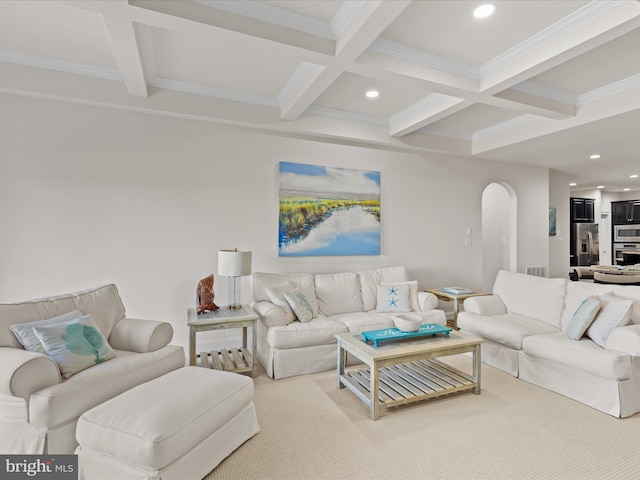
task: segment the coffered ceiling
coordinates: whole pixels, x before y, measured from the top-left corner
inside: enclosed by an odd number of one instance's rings
[[[528,0],[493,1],[495,14],[480,20],[471,15],[481,1],[384,0],[276,0],[272,1],[216,0],[141,0],[23,1],[4,0],[0,2],[0,92],[160,114],[242,126],[277,134],[403,151],[435,152],[549,167],[567,174],[581,188],[604,185],[606,190],[640,189],[640,180],[628,176],[640,173],[640,1]],[[364,95],[369,88],[379,90],[379,97],[371,100]],[[604,155],[598,160],[588,159],[593,152]]]

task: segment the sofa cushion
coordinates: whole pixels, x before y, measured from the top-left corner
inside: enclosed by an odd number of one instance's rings
[[[617,327],[626,325],[629,321],[633,302],[631,299],[625,299],[611,295],[603,295],[600,299],[602,307],[595,319],[588,329],[587,334],[595,343],[602,347],[606,345],[607,338],[612,331]]]
[[[379,285],[377,288],[377,302],[376,311],[378,312],[393,313],[404,313],[409,312],[410,308],[409,303],[409,286],[406,284],[393,284]]]
[[[575,311],[565,330],[565,332],[569,338],[576,340],[580,339],[594,320],[600,309],[600,300],[592,296],[590,296],[585,298]]]
[[[115,357],[115,353],[97,327],[91,316],[91,314],[62,323],[32,327],[35,333],[41,342],[46,352],[58,365],[63,376],[67,378],[82,370],[111,359]]]
[[[481,315],[465,312],[461,312],[457,319],[458,327],[462,330],[471,334],[518,350],[522,348],[523,339],[527,336],[548,333],[555,333],[560,330],[546,322],[528,317],[512,313],[497,315]]]
[[[631,357],[625,353],[601,348],[588,338],[583,338],[577,341],[569,339],[564,333],[536,335],[526,337],[523,342],[523,351],[528,355],[535,357],[543,358],[562,365],[602,377],[615,380],[622,380],[630,378],[632,373]]]
[[[61,383],[40,390],[32,395],[29,402],[29,422],[40,428],[53,427],[77,418],[83,412],[133,387],[185,365],[185,355],[183,347],[169,345],[156,351],[147,353],[137,353],[115,350],[116,358],[99,364],[80,372]]]
[[[288,282],[290,282],[303,288],[315,288],[314,277],[311,273],[291,274],[278,274],[255,272],[252,276],[252,281],[253,297],[255,301],[271,301],[265,290],[265,287],[275,287],[280,286]]]
[[[270,302],[279,307],[285,312],[285,316],[288,322],[296,320],[296,316],[285,297],[285,292],[293,290],[297,286],[292,282],[285,282],[284,284],[273,286],[267,286],[263,288]]]
[[[75,310],[49,319],[32,322],[28,322],[11,325],[11,329],[14,334],[25,350],[47,354],[43,346],[33,329],[36,326],[40,326],[51,325],[61,323],[81,317],[82,313],[78,310]]]
[[[336,342],[335,334],[347,332],[347,327],[338,322],[334,321],[323,316],[319,316],[309,322],[303,323],[297,321],[284,326],[275,326],[268,329],[267,334],[267,343],[273,348],[294,348],[325,344],[331,344]]]
[[[79,310],[84,315],[91,314],[95,322],[103,335],[108,338],[115,324],[125,317],[125,310],[115,285],[111,284],[76,292],[57,296],[36,299],[18,303],[0,304],[0,346],[6,346],[21,348],[21,344],[17,340],[9,327],[15,324],[47,319],[67,313],[75,309]]]
[[[564,301],[567,281],[561,278],[547,278],[528,275],[509,271],[499,271],[494,284],[493,293],[500,296],[506,307],[508,312],[536,319],[558,328],[561,326],[561,317],[564,307]]]
[[[395,283],[410,281],[405,266],[394,266],[373,270],[357,272],[360,283],[361,294],[363,305],[363,310],[368,311],[375,310],[377,302],[377,286],[383,283]]]
[[[363,311],[359,279],[356,273],[336,273],[334,274],[319,274],[315,276],[316,295],[320,313],[325,316],[329,316],[344,313]]]
[[[376,330],[386,328],[390,328],[394,326],[393,318],[395,314],[384,314],[373,311],[371,312],[357,312],[334,315],[330,319],[342,324],[348,328],[349,332],[354,333],[359,333],[366,331]]]

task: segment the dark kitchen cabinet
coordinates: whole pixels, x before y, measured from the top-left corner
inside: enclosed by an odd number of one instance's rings
[[[571,223],[594,223],[595,213],[595,199],[570,197],[571,206],[570,210],[571,214]]]
[[[613,224],[617,225],[629,223],[640,223],[640,200],[632,200],[628,201],[623,201],[611,202],[612,215],[613,219]]]

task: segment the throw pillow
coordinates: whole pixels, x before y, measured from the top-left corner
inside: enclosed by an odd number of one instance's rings
[[[379,285],[377,288],[377,312],[394,313],[409,312],[409,285],[399,283],[401,284]]]
[[[115,357],[115,353],[89,314],[63,323],[43,326],[33,328],[47,354],[57,363],[63,376],[67,378],[80,371]]]
[[[40,326],[51,325],[61,323],[81,317],[83,314],[78,310],[73,310],[73,311],[48,319],[11,325],[10,328],[17,339],[23,346],[25,350],[46,354],[46,353],[39,339],[33,330],[33,327]]]
[[[285,292],[293,290],[297,285],[292,282],[287,282],[281,285],[270,287],[265,287],[264,290],[271,303],[281,308],[285,311],[286,317],[289,323],[296,320],[296,316],[285,298]]]
[[[412,312],[419,312],[422,310],[419,304],[418,295],[418,283],[415,279],[414,281],[402,282],[388,283],[382,282],[381,284],[382,286],[397,285],[402,285],[407,284],[409,288],[409,307]]]
[[[593,321],[600,309],[600,302],[597,298],[590,296],[584,299],[576,309],[571,319],[567,325],[565,332],[570,339],[579,340],[584,334]]]
[[[291,291],[284,294],[287,301],[300,322],[308,322],[317,316],[317,312],[314,316],[314,310],[311,299],[305,293],[302,289],[296,288]]]
[[[604,348],[607,339],[609,335],[616,327],[625,325],[629,322],[631,314],[633,302],[631,299],[625,299],[609,294],[605,294],[600,297],[602,308],[588,329],[587,334],[594,342]]]

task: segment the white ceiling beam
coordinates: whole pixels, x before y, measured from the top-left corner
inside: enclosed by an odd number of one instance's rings
[[[582,9],[579,15],[573,15],[570,19],[571,24],[558,26],[558,32],[554,36],[546,32],[539,40],[531,39],[519,49],[512,49],[506,57],[498,57],[481,68],[480,92],[492,95],[525,81],[535,76],[585,53],[627,33],[640,26],[640,1],[632,2],[592,2]]]
[[[133,23],[124,19],[103,15],[103,21],[105,28],[116,64],[122,76],[129,94],[134,96],[147,97],[148,93],[140,51]]]
[[[355,61],[366,49],[395,19],[411,2],[409,0],[385,1],[362,0],[359,8],[345,24],[336,39],[336,53],[334,59],[328,64],[326,69],[304,88],[292,89],[290,95],[283,99],[281,113],[282,119],[293,120],[297,118],[337,79],[344,73],[347,65]]]
[[[472,102],[456,97],[436,93],[428,96],[413,105],[393,116],[389,120],[389,128],[391,136],[397,137],[409,134],[429,124],[439,120],[470,106]]]

